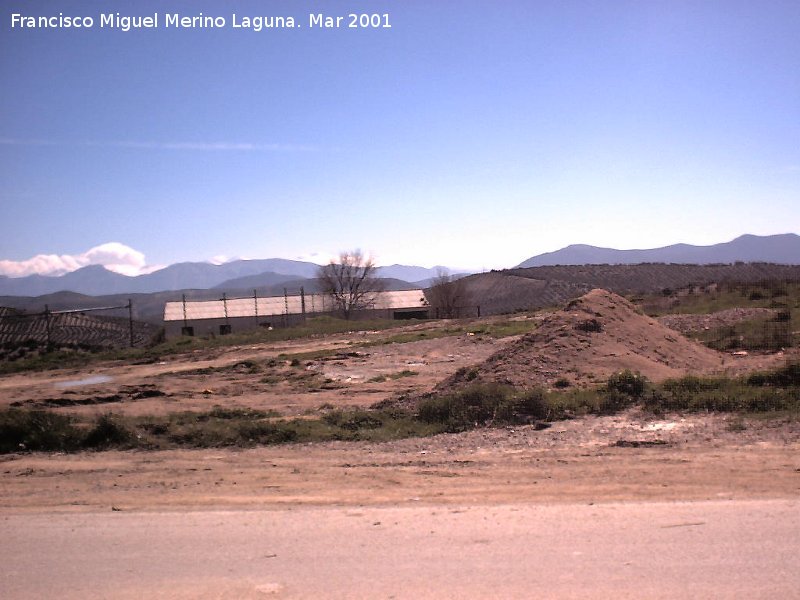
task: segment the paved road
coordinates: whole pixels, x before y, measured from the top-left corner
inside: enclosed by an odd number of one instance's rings
[[[238,512],[0,514],[0,596],[6,600],[47,598],[511,598],[800,598],[800,500],[584,505],[520,505],[483,507],[321,508]]]

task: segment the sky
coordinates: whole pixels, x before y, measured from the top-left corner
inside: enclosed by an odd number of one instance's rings
[[[360,248],[382,264],[442,265],[474,270],[511,267],[530,257],[576,243],[625,249],[657,247],[681,242],[704,245],[727,241],[745,233],[764,235],[800,231],[800,1],[789,1],[371,0],[136,0],[60,1],[0,0],[0,275],[56,274],[97,263],[132,276],[177,262],[279,257],[324,262],[341,251]],[[14,16],[92,17],[93,27],[20,27]],[[124,30],[100,26],[102,14],[159,17],[158,27]],[[258,16],[292,16],[299,27],[254,29],[233,26]],[[214,16],[220,27],[166,27],[167,16]],[[379,28],[349,28],[349,13],[378,15]],[[338,28],[310,27],[309,15],[344,16]]]

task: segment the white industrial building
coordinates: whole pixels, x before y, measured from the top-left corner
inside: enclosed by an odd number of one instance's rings
[[[306,317],[326,314],[336,316],[339,311],[328,294],[307,294],[270,297],[258,297],[255,293],[253,297],[239,298],[222,298],[218,300],[192,301],[184,300],[167,302],[164,311],[164,321],[167,336],[224,334],[262,327],[285,327],[302,323]],[[429,318],[430,306],[422,289],[411,290],[376,292],[367,308],[353,312],[352,319],[372,318],[401,319]]]

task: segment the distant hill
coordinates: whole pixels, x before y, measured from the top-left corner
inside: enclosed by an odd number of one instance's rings
[[[462,273],[459,271],[454,271],[446,267],[439,265],[429,268],[396,264],[394,265],[379,267],[378,271],[378,275],[383,278],[392,278],[412,282],[418,282],[426,280],[432,280],[442,273]]]
[[[163,291],[190,289],[209,289],[236,278],[269,273],[288,279],[315,277],[318,267],[315,263],[278,259],[238,260],[220,265],[192,262],[174,264],[149,274],[131,277],[112,272],[99,265],[88,266],[66,274],[54,277],[35,275],[18,278],[0,277],[0,295],[15,296],[37,296],[65,291],[70,291],[93,296],[132,293],[151,293]],[[280,278],[273,276],[273,282]]]
[[[274,258],[255,260],[239,260],[219,265],[197,262],[177,263],[149,274],[131,277],[112,272],[99,265],[88,266],[60,276],[33,275],[19,278],[0,276],[0,295],[34,297],[68,291],[91,296],[122,294],[143,294],[190,289],[249,289],[275,286],[283,282],[316,278],[320,266],[314,263]],[[403,281],[406,290],[410,288],[405,282],[423,280],[434,277],[443,267],[428,268],[402,265],[393,265],[379,268],[377,273],[381,278]]]
[[[707,264],[745,262],[763,262],[781,264],[800,264],[800,236],[790,233],[767,236],[743,235],[729,242],[705,246],[678,244],[654,249],[632,250],[621,250],[584,245],[571,245],[556,251],[535,256],[528,259],[519,264],[518,268],[542,266],[565,265],[633,264],[646,263]]]
[[[473,275],[460,280],[463,317],[475,314],[479,305],[481,315],[505,313],[559,305],[594,288],[601,288],[620,294],[636,294],[659,293],[667,289],[675,290],[691,286],[702,286],[717,282],[756,283],[769,280],[800,281],[800,265],[783,265],[763,263],[699,264],[572,265],[520,268]]]
[[[227,280],[217,285],[213,286],[213,289],[258,289],[267,287],[271,287],[298,281],[312,281],[304,278],[299,280],[296,276],[288,275],[284,275],[272,272],[265,272],[255,275],[251,275]]]

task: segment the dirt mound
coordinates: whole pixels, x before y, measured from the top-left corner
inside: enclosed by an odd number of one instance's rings
[[[524,336],[491,356],[483,363],[471,369],[462,369],[439,385],[437,389],[446,390],[462,386],[467,382],[500,382],[518,387],[553,386],[556,382],[583,385],[602,382],[610,375],[625,369],[636,371],[655,381],[682,376],[688,373],[707,373],[724,370],[725,356],[688,339],[651,318],[643,315],[627,300],[606,290],[594,289],[544,320],[537,330]]]

